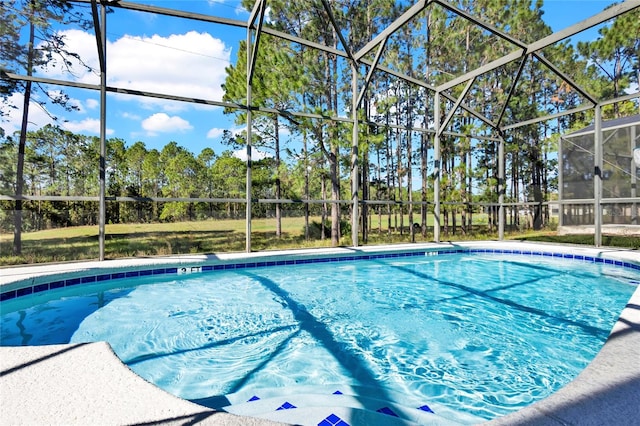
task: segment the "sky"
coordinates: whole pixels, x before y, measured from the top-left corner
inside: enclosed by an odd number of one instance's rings
[[[111,86],[194,98],[221,101],[223,92],[221,86],[226,76],[225,67],[235,63],[239,42],[246,38],[246,31],[240,28],[117,9],[107,17],[107,84]],[[107,138],[122,138],[128,147],[138,141],[143,141],[148,149],[160,149],[173,140],[197,155],[206,147],[211,147],[217,155],[230,148],[220,143],[223,130],[240,131],[242,127],[236,124],[232,115],[225,115],[220,107],[118,94],[107,94]],[[46,91],[64,91],[78,108],[78,112],[67,112],[53,106],[48,107],[49,113],[57,117],[61,127],[74,133],[99,136],[99,95],[97,91],[45,85]],[[545,0],[543,20],[556,32],[600,12],[614,2],[598,0]],[[239,0],[154,0],[140,3],[246,21],[250,13],[241,8]],[[74,28],[61,28],[70,51],[78,52],[93,69],[99,69],[94,33]],[[52,61],[46,70],[39,70],[38,75],[50,78],[67,80],[71,78],[82,83],[99,84],[99,75],[75,62],[72,66],[73,75],[62,71],[65,67],[58,61]],[[19,129],[21,117],[21,108],[11,110],[4,104],[2,109],[10,112],[0,125],[8,135]],[[52,122],[52,118],[40,107],[34,104],[30,111],[30,131]],[[13,105],[22,106],[22,94],[14,94],[10,101]],[[583,34],[582,39],[596,38],[596,30]],[[258,153],[254,152],[254,160],[271,153]]]

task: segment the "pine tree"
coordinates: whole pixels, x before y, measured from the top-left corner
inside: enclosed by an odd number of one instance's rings
[[[67,50],[63,38],[54,30],[54,24],[65,24],[73,22],[87,29],[88,21],[76,10],[71,2],[62,0],[24,0],[0,3],[0,47],[0,63],[4,70],[18,72],[23,71],[28,76],[32,76],[36,68],[45,66],[55,54],[64,58],[73,57],[80,59],[78,55]],[[22,120],[19,139],[15,189],[14,232],[13,251],[14,255],[20,255],[22,250],[22,241],[21,237],[23,213],[24,164],[29,108],[32,98],[33,85],[32,81],[20,82],[3,78],[0,88],[0,94],[5,102],[14,92],[24,92],[24,101],[22,107]],[[68,98],[64,93],[51,97],[50,92],[42,90],[47,100],[73,110],[74,106],[67,103]],[[28,39],[24,45],[20,39],[20,31],[23,26],[28,26]]]

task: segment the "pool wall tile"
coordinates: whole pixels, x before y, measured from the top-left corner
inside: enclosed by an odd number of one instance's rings
[[[11,291],[4,292],[0,294],[0,301],[3,301],[12,299],[16,297],[17,297],[17,293],[15,290],[11,290]]]
[[[81,283],[81,279],[79,278],[71,278],[73,279],[69,279],[65,280],[65,286],[71,286],[76,285]]]
[[[33,287],[25,287],[27,288],[22,288],[17,290],[16,293],[16,297],[19,297],[31,294],[33,293]]]
[[[480,248],[469,247],[465,248],[434,250],[417,250],[337,256],[287,259],[251,262],[232,262],[218,263],[211,265],[200,265],[196,267],[200,271],[206,272],[288,265],[303,265],[317,263],[322,263],[355,261],[423,256],[444,256],[463,253],[470,254],[507,254],[561,258],[570,259],[593,263],[600,263],[640,271],[640,264],[625,261],[585,255],[576,255],[564,252],[538,251],[510,249]],[[59,280],[42,283],[43,279],[35,280],[29,280],[30,285],[0,293],[0,302],[18,297],[74,285],[106,281],[126,278],[175,274],[179,273],[177,267],[122,271],[93,275],[71,277],[65,280]]]
[[[35,293],[49,290],[49,285],[50,284],[47,283],[43,284],[35,285],[33,288],[33,292]]]
[[[399,417],[391,408],[387,407],[383,407],[377,410],[375,410],[379,413],[380,413],[395,417]]]
[[[285,410],[298,408],[296,406],[286,401],[280,407],[276,409],[276,411],[281,410]]]
[[[425,405],[418,407],[419,410],[427,412],[434,413],[434,412],[429,406],[425,404]]]
[[[64,281],[54,281],[56,282],[52,282],[49,284],[49,288],[53,290],[54,289],[56,289],[64,287]]]

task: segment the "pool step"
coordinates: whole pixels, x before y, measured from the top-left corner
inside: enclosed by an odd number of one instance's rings
[[[443,409],[444,416],[436,414],[432,408],[426,404],[413,401],[405,395],[370,388],[342,386],[338,389],[334,386],[265,388],[249,392],[245,391],[220,397],[206,398],[192,401],[235,414],[304,425],[319,425],[326,426],[339,424],[343,425],[388,425],[392,426],[429,425],[458,425],[461,419],[465,423],[477,423],[479,419],[468,416],[453,415],[449,409]],[[403,401],[403,403],[391,402],[390,399]]]
[[[299,394],[282,397],[275,397],[222,407],[225,411],[235,414],[263,418],[271,420],[304,425],[323,425],[337,424],[340,420],[352,426],[361,425],[373,425],[408,426],[429,424],[438,425],[449,425],[456,424],[432,413],[361,396],[343,395]]]

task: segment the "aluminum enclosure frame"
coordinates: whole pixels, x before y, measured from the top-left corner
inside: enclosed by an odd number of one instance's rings
[[[104,260],[105,222],[106,93],[124,93],[142,96],[241,109],[247,112],[247,130],[246,245],[246,252],[251,252],[251,206],[253,201],[251,187],[251,151],[252,113],[259,111],[290,117],[302,117],[351,123],[353,127],[351,170],[352,239],[352,247],[358,247],[358,210],[361,203],[358,193],[358,112],[374,71],[384,72],[434,93],[435,100],[431,109],[436,117],[440,117],[441,99],[454,105],[447,111],[442,110],[446,117],[442,122],[435,120],[435,128],[415,128],[410,130],[432,134],[434,138],[436,171],[434,175],[434,241],[440,242],[440,202],[438,189],[440,184],[440,136],[452,135],[499,141],[499,238],[503,240],[505,223],[504,206],[504,134],[516,128],[592,109],[596,114],[595,127],[596,154],[602,141],[601,110],[604,105],[640,97],[638,92],[619,98],[606,100],[598,99],[566,75],[541,54],[541,50],[567,38],[640,7],[640,0],[626,0],[574,25],[529,44],[524,43],[458,8],[447,0],[419,0],[391,24],[355,53],[344,38],[327,0],[319,0],[320,6],[327,14],[342,45],[342,50],[284,33],[264,25],[265,12],[270,0],[257,0],[247,22],[118,0],[71,0],[80,3],[90,3],[100,68],[100,85],[94,85],[15,74],[2,70],[2,77],[14,79],[96,90],[100,90],[100,159],[99,230],[100,260]],[[197,99],[107,86],[106,31],[107,7],[159,14],[231,26],[247,29],[247,84],[246,105],[203,99]],[[327,116],[299,111],[285,111],[253,106],[252,101],[252,81],[262,34],[266,34],[345,58],[352,64],[352,95],[351,117]],[[405,25],[431,4],[436,4],[460,16],[512,45],[514,50],[508,54],[435,87],[426,82],[385,67],[379,63],[390,36]],[[526,62],[534,57],[584,98],[588,103],[577,108],[543,117],[536,117],[511,125],[502,125],[505,112]],[[463,101],[477,77],[515,61],[520,61],[519,69],[513,80],[497,120],[493,121]],[[461,111],[470,114],[493,130],[495,136],[461,135],[446,130],[454,115]],[[595,245],[601,246],[601,204],[596,194]],[[455,98],[445,92],[463,83],[467,84],[460,96]],[[597,195],[601,189],[601,176],[595,172],[594,185]],[[33,199],[17,193],[15,197],[2,196],[0,199],[21,200]],[[376,51],[374,61],[366,60],[364,56]],[[596,155],[596,171],[600,166]],[[293,200],[277,200],[284,203]]]

